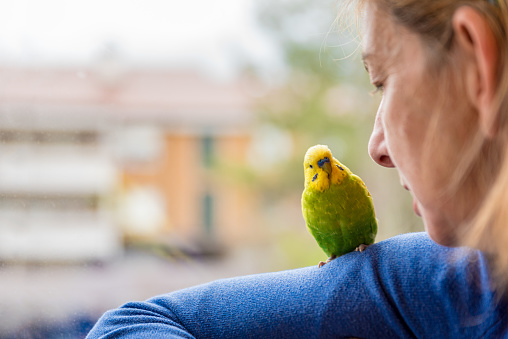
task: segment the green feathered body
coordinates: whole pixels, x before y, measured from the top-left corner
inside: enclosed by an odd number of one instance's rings
[[[352,251],[362,244],[369,245],[374,243],[377,232],[377,224],[372,199],[365,186],[359,177],[352,175],[338,185],[332,185],[326,190],[322,192],[311,189],[304,190],[302,197],[302,210],[309,231],[314,237],[319,245],[328,256],[334,255],[339,256]]]
[[[304,164],[306,181],[302,197],[302,211],[308,229],[324,252],[329,256],[339,256],[352,251],[362,244],[369,245],[374,243],[377,232],[377,223],[372,198],[363,181],[346,167],[332,157],[328,147],[319,144],[308,150]]]

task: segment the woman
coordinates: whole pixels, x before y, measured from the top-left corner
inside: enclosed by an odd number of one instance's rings
[[[380,165],[397,168],[403,186],[413,194],[415,212],[422,217],[428,233],[403,235],[372,245],[364,253],[354,252],[338,258],[321,268],[315,267],[222,280],[156,297],[144,302],[133,302],[106,313],[90,332],[89,337],[230,337],[434,337],[499,337],[508,335],[508,304],[501,294],[508,280],[507,216],[508,198],[508,118],[508,75],[507,58],[508,0],[446,0],[434,1],[412,0],[366,0],[358,6],[363,14],[364,30],[362,39],[363,59],[373,85],[384,92],[369,145],[370,156]],[[472,245],[487,252],[469,251],[452,247],[463,244]],[[497,282],[497,291],[491,288]]]
[[[415,212],[423,217],[427,232],[433,240],[443,245],[469,244],[493,254],[500,273],[508,268],[508,251],[504,250],[508,241],[508,232],[504,231],[508,216],[505,211],[508,206],[508,166],[507,147],[508,127],[506,117],[508,113],[507,34],[508,6],[505,1],[469,1],[458,8],[458,1],[385,1],[393,4],[391,9],[370,2],[366,4],[366,35],[364,39],[364,61],[372,82],[376,87],[384,89],[383,99],[379,108],[369,148],[371,156],[377,163],[389,167],[397,167],[402,183],[413,195]],[[399,25],[390,25],[388,21],[393,19],[401,25],[409,26],[410,30],[399,30]],[[383,27],[381,31],[374,30]]]

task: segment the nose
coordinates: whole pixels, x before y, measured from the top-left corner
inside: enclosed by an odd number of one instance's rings
[[[391,168],[395,167],[390,157],[386,143],[384,134],[384,130],[381,119],[379,110],[375,119],[374,126],[369,142],[368,147],[368,151],[371,158],[378,164],[382,166]]]

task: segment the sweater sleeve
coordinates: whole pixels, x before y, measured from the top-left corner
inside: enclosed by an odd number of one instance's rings
[[[285,338],[390,337],[451,337],[456,338],[487,337],[500,337],[506,334],[508,323],[508,306],[489,289],[489,276],[485,259],[480,252],[442,247],[432,242],[425,233],[414,233],[395,237],[370,246],[364,253],[353,252],[340,257],[320,268],[313,267],[220,280],[158,296],[143,302],[131,302],[105,313],[94,326],[87,338],[152,338],[156,337],[175,338],[248,338],[271,337]]]

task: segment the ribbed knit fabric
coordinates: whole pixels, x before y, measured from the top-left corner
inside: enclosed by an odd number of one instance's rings
[[[490,290],[489,275],[486,260],[480,252],[440,246],[431,241],[425,233],[413,233],[394,237],[371,246],[363,253],[353,252],[338,258],[320,268],[316,266],[286,271],[246,276],[216,281],[158,296],[143,302],[131,302],[105,313],[90,332],[87,338],[332,338],[350,337],[371,338],[499,338],[508,334],[508,304],[501,300]]]

